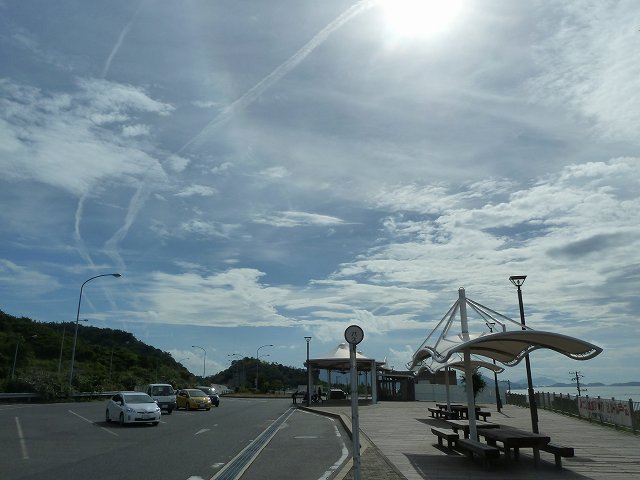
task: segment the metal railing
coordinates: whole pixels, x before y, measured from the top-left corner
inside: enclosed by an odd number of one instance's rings
[[[556,412],[583,419],[590,422],[595,422],[618,429],[628,430],[636,434],[640,431],[640,402],[629,400],[604,399],[600,397],[577,396],[568,394],[560,394],[545,392],[535,392],[535,399],[537,408]],[[506,403],[529,409],[528,395],[506,392]]]

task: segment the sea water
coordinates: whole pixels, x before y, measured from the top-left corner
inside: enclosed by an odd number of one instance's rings
[[[620,401],[631,400],[635,402],[640,402],[640,386],[589,386],[581,387],[581,396],[598,397],[609,399],[614,398]],[[561,394],[565,395],[569,394],[573,397],[578,395],[577,387],[555,387],[537,386],[533,388],[535,392],[540,392]],[[512,389],[510,393],[523,394],[527,394],[527,389]]]

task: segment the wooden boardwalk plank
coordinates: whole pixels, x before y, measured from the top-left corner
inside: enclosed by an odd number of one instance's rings
[[[473,463],[462,454],[438,448],[436,436],[430,432],[431,426],[448,428],[445,420],[432,417],[426,408],[436,406],[431,402],[384,402],[373,405],[364,405],[359,407],[360,429],[407,480],[477,480],[491,479],[552,480],[575,480],[579,479],[610,480],[640,478],[640,436],[544,410],[538,410],[540,433],[551,436],[552,442],[575,447],[575,457],[562,459],[563,470],[556,469],[553,455],[547,452],[540,452],[541,464],[535,468],[531,450],[522,449],[519,461],[507,463],[502,457],[488,470],[484,470],[480,462]],[[505,404],[500,414],[492,410],[491,420],[502,425],[531,431],[529,410]],[[313,408],[350,417],[350,407],[346,405]]]

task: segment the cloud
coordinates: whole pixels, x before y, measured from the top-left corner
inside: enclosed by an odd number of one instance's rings
[[[322,226],[339,225],[345,222],[338,218],[330,216],[296,211],[287,211],[285,212],[280,212],[276,215],[269,215],[255,216],[253,222],[261,224],[267,224],[276,227],[280,227],[289,228],[301,226]]]
[[[0,259],[0,286],[10,287],[12,294],[29,297],[33,295],[39,295],[56,290],[60,287],[58,280],[52,276],[38,272],[5,259]]]
[[[192,185],[179,192],[174,194],[175,196],[180,197],[203,196],[203,197],[216,195],[217,189],[206,186],[200,185]]]
[[[6,129],[4,133],[6,146],[11,149],[11,155],[0,155],[0,166],[7,174],[6,179],[14,181],[34,180],[78,195],[100,186],[101,182],[117,178],[130,183],[135,177],[164,183],[165,177],[158,161],[135,144],[123,143],[121,138],[104,129],[98,129],[92,120],[97,116],[102,119],[130,118],[137,113],[167,115],[173,108],[149,98],[141,89],[104,81],[78,80],[79,90],[71,94],[43,94],[39,90],[4,81],[0,85],[3,95],[0,117]]]

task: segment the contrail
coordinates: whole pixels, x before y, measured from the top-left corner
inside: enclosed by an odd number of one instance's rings
[[[235,113],[244,109],[252,103],[266,90],[285,76],[299,64],[314,50],[319,46],[334,32],[358,14],[376,4],[379,0],[361,0],[344,12],[320,31],[293,55],[241,96],[229,105],[201,130],[177,151],[178,154],[192,145],[199,146],[211,132],[231,118]]]
[[[106,78],[111,65],[113,59],[118,52],[121,47],[126,36],[129,32],[133,24],[135,19],[142,8],[143,2],[140,2],[130,21],[126,25],[121,32],[115,45],[112,49],[107,59],[103,68],[102,74],[102,78]]]

